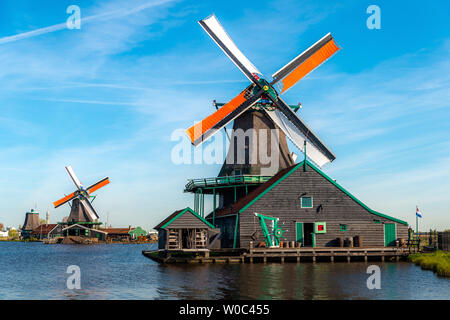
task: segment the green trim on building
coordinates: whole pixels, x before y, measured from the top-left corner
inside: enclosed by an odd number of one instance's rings
[[[298,164],[291,170],[265,190],[238,212],[241,213],[247,209],[264,195],[271,190],[281,182],[302,166],[306,162],[307,166],[308,165],[318,173],[343,192],[353,200],[361,206],[372,214],[394,221],[401,224],[408,225],[408,223],[402,220],[398,219],[392,217],[378,212],[371,209],[354,196],[349,192],[342,187],[332,179],[310,162],[307,159]]]
[[[243,212],[249,207],[262,197],[264,195],[271,190],[286,178],[289,176],[299,168],[301,167],[302,163],[299,163],[292,169],[282,177],[275,182],[269,187],[251,201],[241,209],[238,213],[242,213]]]
[[[203,218],[189,207],[187,207],[179,213],[173,218],[161,227],[162,228],[164,229],[165,228],[168,226],[179,217],[182,215],[187,211],[188,211],[193,214],[193,215],[212,228],[216,228],[213,225]]]

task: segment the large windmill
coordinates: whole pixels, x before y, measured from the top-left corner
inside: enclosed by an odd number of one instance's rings
[[[281,96],[297,82],[339,50],[330,32],[271,76],[273,81],[268,81],[263,78],[261,72],[252,64],[233,42],[214,14],[207,18],[199,21],[200,25],[250,81],[250,85],[239,94],[227,103],[222,105],[217,111],[190,127],[186,132],[193,145],[197,146],[210,138],[233,120],[233,133],[231,140],[235,139],[236,134],[251,128],[259,130],[253,130],[255,136],[245,145],[245,149],[257,150],[261,129],[281,129],[276,145],[277,149],[273,149],[270,136],[267,141],[269,150],[269,155],[273,152],[279,152],[279,161],[274,172],[261,170],[265,167],[259,160],[255,163],[251,163],[247,155],[243,164],[234,162],[237,151],[230,148],[240,148],[235,144],[230,144],[226,160],[219,174],[219,177],[243,175],[241,179],[221,180],[216,180],[209,183],[206,179],[191,180],[186,187],[187,192],[201,193],[200,200],[196,199],[196,203],[202,199],[204,193],[215,193],[216,188],[220,195],[220,208],[236,202],[238,198],[248,193],[248,188],[252,186],[250,182],[263,183],[268,180],[261,176],[263,172],[268,176],[272,176],[282,169],[292,165],[294,161],[289,152],[286,139],[287,136],[297,148],[303,152],[315,163],[320,167],[333,161],[336,157],[333,153],[306,124],[295,112],[298,108],[294,108],[285,103]],[[233,188],[229,189],[217,189],[224,180]],[[235,186],[245,186],[245,193],[242,189]],[[196,208],[202,210],[202,205],[198,204]]]
[[[72,167],[70,165],[65,168],[75,185],[77,190],[70,194],[53,203],[55,208],[56,208],[70,201],[72,201],[70,214],[67,220],[67,224],[79,223],[95,225],[100,223],[98,223],[99,216],[93,207],[91,203],[95,197],[91,194],[109,183],[109,178],[107,177],[88,187],[89,188],[84,188],[82,184],[76,175]]]

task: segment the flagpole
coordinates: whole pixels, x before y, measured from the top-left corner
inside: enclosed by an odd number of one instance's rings
[[[416,212],[416,228],[417,236],[417,240],[419,240],[419,236],[418,223],[418,217]]]

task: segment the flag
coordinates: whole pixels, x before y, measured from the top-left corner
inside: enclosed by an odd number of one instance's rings
[[[416,216],[420,218],[422,218],[422,215],[417,206],[416,209]]]

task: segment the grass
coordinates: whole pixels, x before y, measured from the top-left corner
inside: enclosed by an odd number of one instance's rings
[[[421,266],[422,269],[434,271],[437,275],[445,277],[450,277],[450,253],[443,251],[437,251],[433,253],[419,253],[411,255],[408,258],[409,261]]]

